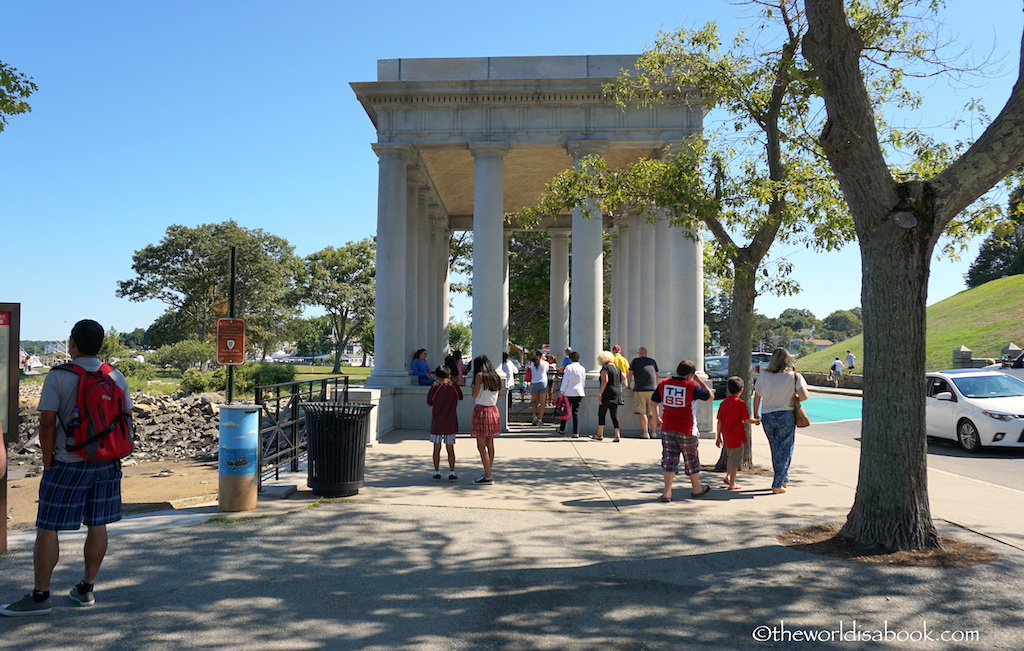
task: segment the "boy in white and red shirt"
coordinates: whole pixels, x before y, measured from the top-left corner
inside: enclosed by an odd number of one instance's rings
[[[651,398],[655,406],[654,421],[661,431],[663,452],[661,466],[664,472],[664,492],[660,499],[663,503],[672,501],[672,484],[679,467],[680,455],[683,460],[683,472],[689,476],[692,486],[692,497],[700,496],[710,491],[711,486],[699,482],[698,432],[693,432],[695,422],[693,400],[712,401],[712,393],[696,373],[696,367],[691,360],[683,360],[678,364],[676,376],[661,381]]]

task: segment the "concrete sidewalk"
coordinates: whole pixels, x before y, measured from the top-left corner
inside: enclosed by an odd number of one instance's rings
[[[352,499],[321,502],[304,490],[304,476],[283,477],[277,484],[299,488],[286,499],[262,498],[256,511],[220,515],[212,505],[143,516],[112,525],[111,550],[97,586],[97,607],[73,609],[62,593],[80,578],[81,546],[68,534],[54,584],[54,611],[48,618],[0,618],[5,649],[54,648],[86,644],[107,648],[539,649],[876,648],[871,633],[929,637],[948,631],[952,642],[920,642],[914,648],[1024,648],[1024,619],[1019,596],[1024,590],[1024,535],[1019,492],[933,470],[929,478],[933,514],[943,535],[954,535],[988,547],[1000,555],[994,563],[967,569],[887,567],[814,556],[780,546],[774,536],[788,528],[843,520],[854,499],[858,450],[799,432],[789,493],[770,494],[771,475],[741,475],[742,490],[726,492],[719,473],[703,473],[715,491],[690,499],[688,482],[677,483],[674,502],[661,504],[660,442],[653,440],[594,441],[561,437],[550,426],[519,428],[497,439],[493,486],[472,485],[481,465],[472,438],[457,439],[459,483],[431,481],[430,446],[422,432],[397,432],[367,452],[366,486]],[[31,584],[31,535],[11,536],[12,555],[0,558],[0,602],[17,599]],[[764,435],[755,432],[755,463],[771,468]],[[705,465],[718,458],[713,440],[701,440]],[[239,519],[225,524],[204,523],[214,515]],[[831,642],[806,643],[810,634],[831,636]],[[142,531],[140,523],[163,527]]]

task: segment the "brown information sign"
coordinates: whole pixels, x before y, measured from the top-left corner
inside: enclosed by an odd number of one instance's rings
[[[244,364],[245,346],[245,320],[237,318],[219,318],[217,322],[217,363],[221,365],[240,365]]]

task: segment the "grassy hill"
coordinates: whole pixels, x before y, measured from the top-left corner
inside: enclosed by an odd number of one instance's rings
[[[1002,348],[1011,342],[1024,348],[1024,274],[995,280],[976,288],[964,291],[927,308],[926,369],[930,371],[951,368],[952,351],[962,345],[972,350],[974,358],[999,358]],[[845,361],[846,350],[851,350],[856,355],[858,371],[872,360],[865,360],[863,353],[863,337],[859,335],[800,359],[797,364],[799,370],[827,372],[829,365],[837,357]]]

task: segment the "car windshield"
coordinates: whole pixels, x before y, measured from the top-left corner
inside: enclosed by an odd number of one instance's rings
[[[721,359],[709,358],[705,358],[705,364],[706,370],[711,371],[727,370],[728,365],[728,358]]]
[[[989,376],[981,376],[953,378],[953,382],[962,395],[968,398],[992,398],[1024,396],[1024,382],[1014,377],[1003,374]]]

